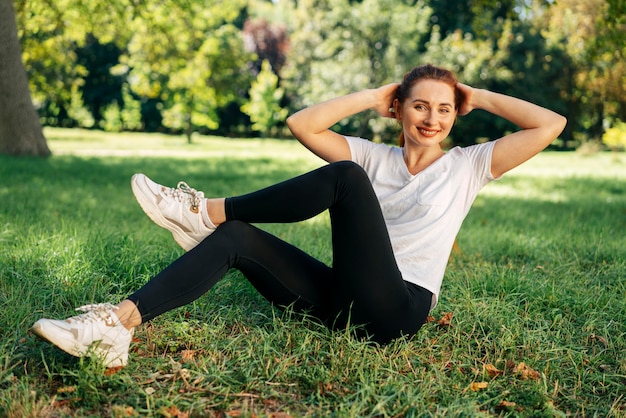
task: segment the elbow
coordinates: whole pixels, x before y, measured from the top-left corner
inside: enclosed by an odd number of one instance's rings
[[[559,117],[559,123],[560,131],[559,133],[563,131],[567,124],[567,119],[566,117],[562,115],[558,115]]]
[[[297,132],[297,117],[294,113],[294,115],[290,115],[285,121],[287,126],[292,134],[293,135],[297,137],[296,130]]]
[[[303,133],[302,130],[302,126],[300,122],[298,120],[299,118],[297,114],[295,114],[288,117],[285,122],[291,133],[299,142],[302,142]]]
[[[555,138],[557,138],[564,130],[567,124],[567,119],[564,115],[557,114],[557,119],[555,123],[554,122],[555,132]]]
[[[291,129],[292,125],[293,125],[294,115],[291,115],[287,117],[286,121],[286,125]]]

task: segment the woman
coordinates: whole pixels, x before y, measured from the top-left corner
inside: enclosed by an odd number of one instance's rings
[[[91,347],[107,366],[126,365],[133,328],[161,314],[195,300],[211,288],[231,268],[237,268],[270,303],[307,311],[333,328],[355,323],[372,340],[381,343],[417,332],[438,300],[442,279],[454,239],[480,188],[540,152],[560,134],[566,123],[565,117],[525,101],[458,83],[451,72],[428,64],[406,73],[403,82],[350,94],[299,111],[287,120],[289,128],[303,145],[330,164],[303,175],[256,192],[237,197],[205,199],[203,194],[181,182],[176,189],[158,185],[140,173],[131,180],[134,193],[145,212],[159,225],[171,231],[177,241],[187,252],[119,305],[100,304],[81,307],[87,313],[64,320],[40,319],[32,328],[35,333],[73,355],[82,357]],[[296,222],[309,218],[327,209],[331,216],[333,259],[331,268],[291,245],[249,224],[254,223]],[[457,115],[463,115],[480,108],[520,126],[521,130],[491,142],[443,152],[441,144],[450,132]],[[395,118],[402,126],[399,148],[338,134],[328,129],[342,119],[371,108],[383,117]]]

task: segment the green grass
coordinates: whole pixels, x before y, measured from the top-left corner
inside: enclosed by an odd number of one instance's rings
[[[167,232],[153,225],[136,204],[129,187],[130,176],[139,170],[168,185],[182,179],[214,196],[244,193],[303,172],[322,164],[294,141],[199,138],[190,146],[184,139],[154,135],[111,135],[86,131],[47,130],[54,156],[48,160],[0,157],[0,330],[0,417],[84,416],[277,416],[626,416],[626,155],[606,153],[584,156],[571,153],[544,153],[483,190],[457,238],[462,252],[453,255],[434,319],[452,313],[451,324],[430,322],[413,338],[378,347],[354,338],[347,332],[331,332],[305,317],[271,308],[235,270],[212,290],[192,304],[159,317],[137,330],[128,367],[110,374],[91,358],[76,359],[33,337],[27,330],[37,318],[73,316],[73,308],[85,303],[121,300],[182,253]],[[263,226],[330,263],[328,217],[322,215],[300,224]]]

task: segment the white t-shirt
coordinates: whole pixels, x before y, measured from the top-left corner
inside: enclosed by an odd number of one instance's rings
[[[362,166],[367,173],[380,203],[392,244],[397,263],[404,279],[433,292],[431,310],[436,306],[448,259],[457,233],[480,189],[494,179],[490,169],[494,142],[454,148],[416,175],[410,174],[404,161],[401,148],[372,142],[361,138],[346,137],[350,148],[352,161]]]

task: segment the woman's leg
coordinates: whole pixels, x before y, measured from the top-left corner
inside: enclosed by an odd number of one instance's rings
[[[95,352],[109,366],[126,365],[133,323],[148,320],[166,311],[193,301],[208,290],[232,267],[239,268],[255,287],[270,301],[279,305],[293,305],[298,309],[305,309],[336,327],[342,327],[349,323],[359,325],[376,341],[384,343],[402,335],[411,335],[420,328],[429,310],[432,295],[428,291],[404,282],[397,267],[379,204],[365,172],[353,163],[343,162],[329,165],[315,171],[252,194],[225,200],[229,219],[189,252],[182,256],[117,307],[107,304],[87,305],[79,309],[86,313],[64,320],[41,319],[32,326],[33,332],[76,357],[86,355],[94,342],[98,342]],[[330,268],[294,247],[252,226],[247,222],[291,222],[309,218],[326,209],[330,210],[333,238],[333,264]]]
[[[136,305],[140,312],[143,323],[165,312],[193,301],[211,289],[224,275],[231,268],[239,269],[265,298],[272,303],[281,306],[293,305],[297,310],[312,310],[319,316],[324,316],[323,308],[332,275],[331,268],[292,245],[247,223],[239,221],[229,221],[218,227],[216,231],[191,250],[175,261],[129,297]]]
[[[348,321],[361,325],[378,341],[385,342],[404,334],[414,334],[426,319],[432,300],[433,293],[404,281],[397,266],[381,209],[368,177],[360,166],[348,161],[329,165],[300,177],[251,194],[226,200],[227,219],[238,219],[248,222],[284,222],[305,219],[328,208],[331,218],[333,249],[332,277],[328,299],[330,306],[326,307],[334,315],[338,315],[336,326],[343,327]]]
[[[298,307],[311,310],[322,319],[337,317],[336,326],[343,327],[350,319],[352,323],[364,325],[377,341],[387,341],[402,334],[411,334],[417,331],[425,319],[430,307],[431,293],[404,282],[397,267],[379,204],[365,172],[353,162],[342,162],[325,166],[312,172],[247,195],[226,199],[226,212],[228,221],[239,220],[246,223],[263,222],[294,222],[309,218],[330,208],[333,237],[333,265],[331,269],[292,246],[256,229],[240,223],[226,222],[194,249],[178,260],[130,297],[137,305],[145,321],[163,312],[194,300],[213,286],[230,267],[239,268],[260,292],[271,302],[283,305],[294,304]]]

